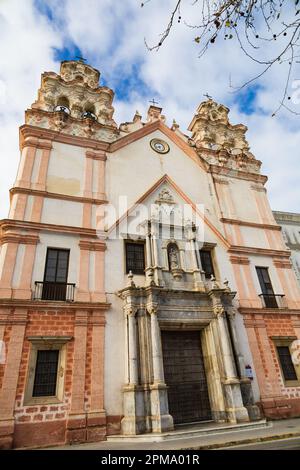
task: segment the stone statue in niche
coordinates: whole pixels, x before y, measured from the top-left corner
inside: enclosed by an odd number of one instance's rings
[[[169,268],[172,274],[175,279],[181,279],[182,277],[182,270],[180,266],[179,256],[179,252],[178,248],[176,244],[170,244],[168,248],[168,250]]]
[[[173,246],[172,246],[169,251],[170,268],[171,270],[180,268],[179,267],[178,256],[178,250]]]

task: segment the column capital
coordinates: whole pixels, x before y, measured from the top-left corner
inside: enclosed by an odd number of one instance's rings
[[[213,307],[213,311],[216,317],[218,318],[223,317],[221,318],[225,317],[225,310],[223,306],[221,305],[216,305]]]
[[[138,307],[133,305],[124,306],[124,310],[125,316],[131,317],[135,317],[136,314],[138,310]]]
[[[75,314],[75,326],[87,326],[88,322],[88,312],[85,310],[77,310]]]
[[[86,151],[86,158],[89,158],[97,160],[106,161],[107,159],[106,153],[103,149],[102,151]]]
[[[158,304],[156,304],[150,303],[152,304],[147,304],[146,308],[147,308],[148,313],[152,316],[153,315],[157,315],[158,313]]]
[[[234,320],[237,312],[235,307],[228,307],[227,306],[226,311],[230,320]]]
[[[24,308],[16,308],[11,316],[8,316],[7,321],[8,319],[9,323],[19,325],[26,325],[28,321],[28,309]]]
[[[291,320],[292,320],[292,324],[294,327],[295,328],[300,328],[300,316],[298,315],[292,315]]]

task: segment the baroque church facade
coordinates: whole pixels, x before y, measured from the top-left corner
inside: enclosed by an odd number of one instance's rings
[[[171,431],[178,425],[210,421],[221,423],[246,423],[300,415],[300,292],[287,247],[269,206],[265,186],[267,179],[260,171],[261,164],[250,151],[244,125],[231,125],[228,117],[229,109],[209,99],[200,104],[189,126],[189,136],[183,133],[175,121],[168,127],[160,107],[151,104],[145,121],[137,111],[132,121],[117,126],[113,118],[113,90],[99,84],[100,72],[81,61],[64,61],[59,73],[43,72],[37,100],[25,113],[25,124],[20,127],[20,163],[15,183],[10,192],[10,209],[8,218],[1,221],[0,286],[0,447],[5,448],[34,447],[59,444],[103,440],[112,435],[158,434]]]

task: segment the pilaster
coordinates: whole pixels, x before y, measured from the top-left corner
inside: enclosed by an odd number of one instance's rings
[[[71,404],[67,424],[66,439],[68,443],[83,442],[86,440],[86,415],[84,398],[85,392],[86,355],[87,327],[88,315],[87,311],[81,310],[77,310],[75,316],[74,341],[74,350],[72,388]]]
[[[104,407],[104,348],[105,320],[103,312],[94,311],[92,315],[91,322],[93,330],[92,333],[92,347],[91,370],[91,387],[90,408],[87,414],[87,441],[94,441],[103,440],[106,434],[106,415]]]
[[[230,338],[226,322],[225,311],[221,298],[224,293],[226,293],[225,289],[221,289],[213,286],[213,289],[208,294],[211,298],[216,321],[222,355],[223,369],[223,378],[222,382],[225,395],[227,419],[232,423],[241,422],[249,422],[249,417],[248,412],[243,403],[240,384],[237,373],[234,361],[232,348],[230,342]]]
[[[0,449],[12,448],[14,427],[14,411],[16,394],[21,360],[27,319],[27,309],[17,309],[12,313],[10,315],[10,320],[12,324],[12,328],[10,340],[7,349],[5,368],[0,395]]]

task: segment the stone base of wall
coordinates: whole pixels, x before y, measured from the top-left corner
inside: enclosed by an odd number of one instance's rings
[[[106,440],[106,435],[120,434],[122,416],[114,416],[102,417],[88,416],[83,420],[62,420],[34,423],[18,423],[14,425],[13,423],[0,423],[0,450],[7,450],[13,448],[34,448],[70,444],[75,444],[89,442],[96,442]]]
[[[64,444],[65,440],[66,421],[62,420],[52,421],[37,423],[32,423],[16,424],[14,429],[13,444],[13,448],[36,447],[43,447]]]
[[[4,450],[11,449],[13,446],[14,420],[1,420],[0,423],[0,450]]]
[[[107,416],[107,435],[111,435],[120,434],[121,432],[121,421],[123,417],[124,416],[114,415],[110,415],[112,416]]]
[[[87,442],[94,442],[104,440],[106,437],[107,432],[106,427],[106,417],[104,412],[97,413],[90,413],[86,415],[70,415],[67,424],[66,439],[66,443],[71,444],[75,444]]]
[[[271,419],[283,419],[287,418],[300,417],[300,398],[295,399],[285,398],[280,399],[271,399],[267,400],[267,399],[261,401],[260,405],[263,413],[266,418]]]

